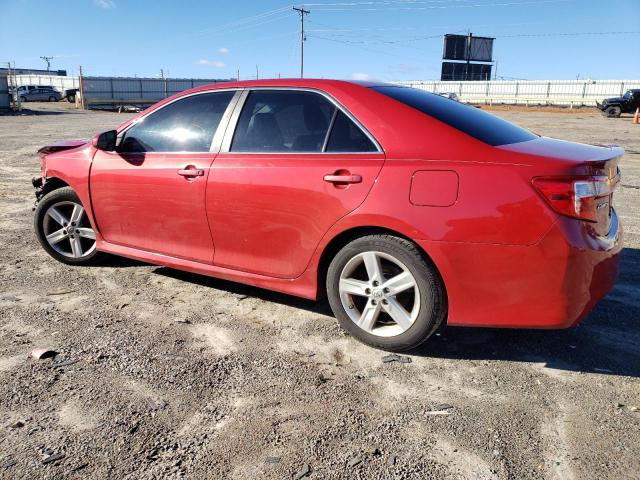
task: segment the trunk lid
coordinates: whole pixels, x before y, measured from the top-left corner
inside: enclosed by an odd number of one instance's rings
[[[531,171],[534,184],[538,178],[561,182],[566,182],[581,191],[580,195],[586,195],[590,203],[588,207],[594,209],[594,216],[588,222],[598,236],[606,236],[610,230],[613,211],[613,198],[615,189],[620,180],[619,163],[624,152],[622,148],[611,145],[589,145],[570,142],[543,137],[520,143],[501,146],[500,149],[532,157],[533,167]],[[580,198],[573,198],[577,210]]]

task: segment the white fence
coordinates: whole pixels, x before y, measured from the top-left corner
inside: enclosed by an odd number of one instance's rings
[[[456,93],[461,101],[476,104],[508,104],[578,106],[594,106],[596,102],[608,97],[620,96],[627,90],[633,88],[640,88],[640,80],[556,80],[516,81],[428,81],[404,81],[395,83],[422,89],[435,93]]]
[[[28,75],[16,75],[16,82],[18,86],[29,85],[42,85],[51,86],[63,93],[65,89],[79,88],[79,82],[78,77],[61,76],[51,75],[38,75],[30,74]]]
[[[422,89],[435,93],[456,93],[462,102],[477,104],[513,104],[532,105],[593,106],[602,99],[621,95],[630,88],[640,88],[640,80],[578,80],[460,81],[415,80],[395,83]],[[84,77],[85,98],[91,103],[110,100],[114,103],[122,104],[132,100],[158,101],[180,91],[202,85],[225,81],[220,79],[179,79],[108,77]],[[16,75],[17,85],[50,85],[62,92],[66,89],[79,88],[79,77],[68,77],[49,75]]]

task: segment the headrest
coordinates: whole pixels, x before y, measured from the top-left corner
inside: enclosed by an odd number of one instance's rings
[[[306,128],[310,131],[321,131],[325,130],[328,126],[328,122],[327,118],[323,115],[322,111],[319,105],[315,104],[304,104],[303,109],[303,115]]]

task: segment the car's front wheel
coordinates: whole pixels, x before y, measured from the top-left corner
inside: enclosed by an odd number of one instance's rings
[[[96,249],[96,235],[90,223],[84,208],[76,193],[69,186],[52,191],[43,197],[36,208],[34,221],[37,238],[45,250],[55,259],[66,264],[77,265],[83,265],[93,263],[98,259],[100,254]]]
[[[604,111],[605,116],[609,118],[615,118],[620,117],[621,113],[621,108],[618,106],[608,106]]]
[[[56,102],[57,100],[58,99],[54,96],[50,96],[49,98],[49,102]]]
[[[443,321],[447,312],[446,294],[440,275],[430,261],[426,259],[412,242],[396,236],[383,234],[360,237],[343,247],[332,260],[327,273],[327,292],[330,305],[341,326],[357,339],[369,345],[386,350],[401,351],[412,349],[427,340]]]

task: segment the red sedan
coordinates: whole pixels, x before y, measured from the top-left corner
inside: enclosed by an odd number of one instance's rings
[[[485,112],[424,91],[394,85],[324,80],[266,80],[219,84],[190,90],[166,99],[114,130],[97,135],[92,141],[68,141],[42,148],[42,177],[34,179],[38,201],[34,224],[42,247],[55,259],[71,265],[88,264],[109,253],[314,299],[326,296],[341,326],[368,345],[390,350],[405,350],[421,344],[446,320],[448,325],[562,329],[578,323],[614,285],[623,233],[611,201],[619,176],[620,148],[578,144],[541,137]]]

